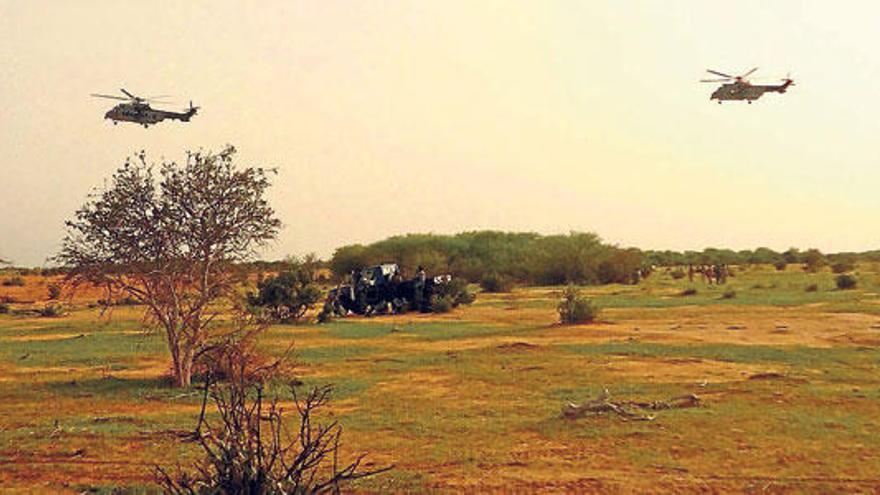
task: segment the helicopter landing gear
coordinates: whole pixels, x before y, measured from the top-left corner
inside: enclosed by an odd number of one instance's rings
[[[145,129],[148,128],[148,124],[143,124],[143,126]]]
[[[718,104],[721,105],[722,103],[722,101],[720,100],[718,100]]]
[[[118,122],[114,120],[113,123],[114,126],[119,124],[118,123]]]
[[[749,100],[746,102],[750,105],[753,103],[751,102],[753,101]]]

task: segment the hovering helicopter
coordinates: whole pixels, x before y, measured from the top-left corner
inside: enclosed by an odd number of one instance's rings
[[[718,100],[719,105],[725,100],[746,100],[748,104],[769,92],[785,93],[788,87],[794,84],[793,80],[789,76],[782,80],[782,84],[776,85],[753,85],[746,78],[755,72],[759,68],[755,67],[741,76],[733,76],[717,71],[707,69],[707,72],[723,78],[719,79],[706,79],[699,81],[708,83],[719,82],[725,82],[711,94],[710,100]]]
[[[191,101],[189,109],[182,112],[177,112],[154,109],[148,103],[157,101],[165,96],[145,98],[134,95],[125,89],[120,89],[127,97],[99,94],[92,94],[90,96],[119,100],[128,102],[118,104],[105,114],[105,119],[111,119],[115,126],[120,121],[137,123],[142,125],[146,128],[150,125],[160,122],[166,119],[176,119],[185,122],[189,122],[190,118],[195,115],[200,107],[194,107]]]

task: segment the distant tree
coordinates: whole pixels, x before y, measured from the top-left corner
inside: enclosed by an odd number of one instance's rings
[[[113,176],[110,185],[90,197],[67,224],[67,234],[55,260],[70,269],[66,281],[73,286],[88,283],[108,289],[107,300],[115,293],[122,293],[145,305],[149,322],[164,331],[171,355],[174,383],[179,387],[190,386],[194,360],[219,339],[228,337],[219,327],[218,318],[224,310],[219,302],[238,298],[234,288],[241,277],[234,264],[250,259],[257,249],[276,237],[280,223],[264,196],[269,185],[268,170],[250,167],[240,168],[233,163],[235,148],[228,146],[218,153],[202,152],[188,153],[185,164],[163,163],[156,178],[153,165],[148,165],[143,152],[126,162]]]
[[[796,248],[792,247],[785,251],[782,255],[784,261],[789,264],[793,264],[801,262],[801,256],[800,251]]]
[[[748,262],[755,264],[772,264],[778,261],[781,255],[774,250],[764,247],[758,247],[748,258]]]
[[[364,245],[357,244],[339,247],[334,253],[330,261],[330,267],[333,273],[338,277],[344,277],[352,271],[370,264],[371,260],[368,256],[367,249]]]
[[[802,254],[802,260],[805,270],[812,273],[819,271],[820,269],[828,264],[826,257],[817,249],[810,249]]]
[[[598,264],[597,273],[600,283],[606,284],[611,283],[618,283],[622,284],[637,283],[638,279],[637,271],[641,268],[643,261],[642,253],[636,249],[616,249]]]

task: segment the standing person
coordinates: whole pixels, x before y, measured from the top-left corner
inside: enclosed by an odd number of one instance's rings
[[[414,281],[414,309],[421,311],[424,304],[424,294],[426,282],[426,274],[424,268],[419,264]]]
[[[349,276],[350,277],[349,284],[349,297],[350,301],[355,302],[356,300],[356,295],[355,293],[359,278],[359,273],[357,269],[352,269]]]
[[[695,271],[693,265],[694,264],[689,264],[688,267],[688,274],[689,282],[693,283],[694,279]]]
[[[363,274],[359,268],[357,271],[353,271],[352,282],[355,306],[355,312],[359,314],[363,314],[366,308],[366,289]]]

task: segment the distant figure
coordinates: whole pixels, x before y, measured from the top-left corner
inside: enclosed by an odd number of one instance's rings
[[[356,301],[355,292],[356,288],[358,284],[359,277],[359,271],[355,269],[350,272],[349,297],[351,301]]]
[[[424,268],[419,264],[414,281],[414,294],[413,301],[415,309],[420,310],[423,308],[424,302],[424,293],[426,282],[426,274]]]
[[[689,264],[688,267],[688,274],[689,282],[693,283],[694,279],[695,271],[693,264]]]

